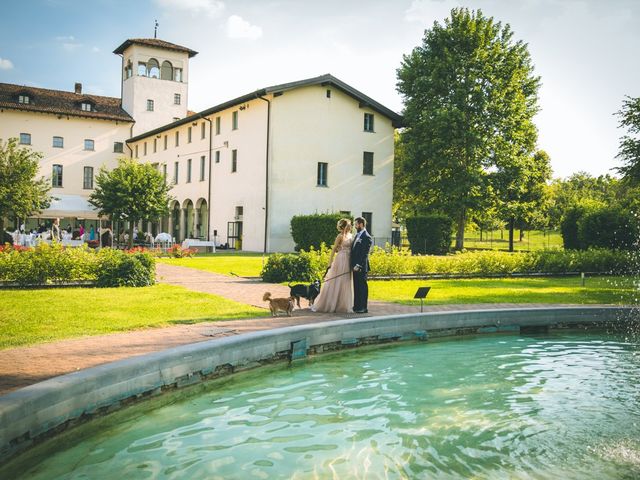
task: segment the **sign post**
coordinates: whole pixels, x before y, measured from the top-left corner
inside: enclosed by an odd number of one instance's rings
[[[429,292],[431,288],[432,287],[419,287],[414,296],[414,299],[420,299],[421,305],[421,312],[423,312],[423,302]]]

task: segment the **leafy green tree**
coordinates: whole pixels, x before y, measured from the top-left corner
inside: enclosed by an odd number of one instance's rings
[[[120,159],[117,167],[110,171],[103,167],[96,178],[96,190],[91,194],[89,202],[99,209],[100,215],[105,215],[116,221],[128,221],[129,227],[129,247],[133,247],[133,228],[138,221],[153,219],[169,213],[168,205],[171,199],[168,186],[163,175],[150,164],[139,163],[132,159]]]
[[[421,45],[405,56],[398,71],[398,90],[404,98],[404,116],[407,127],[403,135],[406,158],[402,165],[406,178],[406,188],[429,207],[449,214],[456,221],[456,249],[464,248],[464,230],[471,213],[490,205],[489,175],[499,158],[503,161],[526,146],[524,154],[531,152],[536,141],[536,132],[531,120],[537,111],[537,97],[540,81],[533,73],[533,68],[526,43],[514,40],[510,27],[483,15],[481,11],[458,8],[441,24],[436,22],[426,31]]]
[[[50,205],[51,198],[48,193],[50,189],[49,182],[42,178],[36,179],[42,154],[27,147],[19,147],[16,138],[11,138],[6,142],[0,141],[0,240],[4,235],[4,218],[25,218],[41,211]]]
[[[615,114],[620,117],[619,127],[627,129],[628,133],[621,138],[617,158],[621,158],[625,165],[616,169],[622,174],[624,179],[634,184],[640,184],[640,97],[634,98],[627,96],[623,102],[622,109]]]
[[[497,208],[501,218],[507,223],[509,235],[509,251],[514,251],[514,231],[517,225],[530,224],[536,217],[537,213],[542,210],[546,183],[551,177],[551,170],[549,157],[547,153],[541,150],[532,155],[517,155],[498,159],[496,171],[490,176]]]

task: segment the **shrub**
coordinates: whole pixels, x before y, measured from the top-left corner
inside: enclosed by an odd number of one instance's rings
[[[118,287],[122,286],[139,287],[151,285],[155,283],[155,260],[150,254],[142,252],[130,254],[122,251],[107,248],[100,251],[99,255],[96,284],[100,287]]]
[[[412,254],[444,254],[448,252],[450,248],[453,225],[452,219],[445,215],[441,214],[429,214],[429,215],[410,217],[406,219],[407,236],[409,241]]]
[[[560,227],[564,248],[570,250],[584,249],[586,245],[582,245],[579,238],[578,225],[581,220],[586,214],[599,208],[602,205],[588,200],[584,200],[579,204],[573,206],[567,209],[561,221]]]
[[[193,248],[183,248],[178,244],[174,244],[168,251],[169,256],[176,258],[182,258],[191,257],[197,253],[197,249]]]
[[[338,213],[325,214],[299,215],[291,218],[291,232],[295,245],[295,251],[305,250],[308,251],[312,248],[319,249],[322,243],[326,245],[333,245],[335,239],[338,233],[336,226],[338,221],[345,216]]]
[[[638,246],[638,223],[634,216],[628,211],[614,207],[608,207],[586,212],[577,222],[579,244],[584,248],[596,247],[615,249],[624,249],[628,250]]]

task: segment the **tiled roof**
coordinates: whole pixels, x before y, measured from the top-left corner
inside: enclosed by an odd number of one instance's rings
[[[11,109],[25,111],[48,113],[81,117],[129,122],[133,122],[133,118],[122,108],[120,98],[81,94],[77,94],[73,92],[47,89],[12,84],[0,83],[0,109]],[[81,109],[81,103],[92,103],[92,111],[85,111]],[[18,99],[19,95],[27,95],[30,103],[19,103]]]
[[[161,40],[157,39],[142,39],[128,39],[112,52],[116,54],[122,54],[131,44],[143,45],[171,50],[188,53],[190,58],[198,54],[198,52],[183,46]]]

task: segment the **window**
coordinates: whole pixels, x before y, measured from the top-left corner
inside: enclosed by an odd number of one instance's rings
[[[127,79],[131,77],[132,75],[132,69],[133,69],[131,60],[128,60],[127,64],[125,68],[125,79]]]
[[[116,153],[123,153],[123,142],[114,142],[114,144],[113,151]]]
[[[147,102],[147,111],[154,111],[154,100],[150,99],[148,99]]]
[[[192,165],[192,159],[188,159],[187,162],[187,174],[186,183],[191,183]]]
[[[167,174],[167,164],[163,164],[163,174],[165,182],[166,184]]]
[[[200,161],[200,181],[204,181],[205,179],[205,166],[206,162],[205,160],[205,156],[201,156]]]
[[[84,167],[83,184],[83,188],[86,189],[93,189],[93,167],[86,166]]]
[[[168,61],[163,61],[161,69],[161,79],[166,80],[173,80],[173,68],[172,64]]]
[[[237,130],[238,128],[238,111],[234,111],[233,113],[232,111],[232,130]]]
[[[178,147],[179,145],[179,131],[176,131],[175,134],[175,146]]]
[[[55,136],[53,138],[52,146],[55,148],[63,148],[64,146],[64,142],[63,137]]]
[[[174,104],[176,105],[180,105],[181,103],[181,95],[179,93],[175,93],[174,96]]]
[[[363,152],[363,175],[373,175],[373,159],[374,155],[373,152]]]
[[[220,151],[216,151],[215,154],[215,163],[220,163]]]
[[[137,146],[136,144],[135,149],[135,153],[134,158],[139,158],[138,144]]]
[[[235,149],[233,150],[232,151],[232,157],[231,172],[237,172],[237,150]]]
[[[322,162],[318,162],[317,171],[317,186],[327,186],[328,163]]]
[[[372,220],[372,213],[370,212],[362,212],[362,216],[366,221],[366,228],[367,232],[371,235],[373,235]]]
[[[215,126],[216,135],[219,135],[221,131],[221,117],[219,116],[217,117],[216,118],[216,128]]]
[[[188,143],[191,143],[192,141],[192,128],[193,127],[189,126],[187,132],[187,139]]]
[[[81,105],[81,110],[84,111],[92,111],[93,109],[92,104],[87,102],[82,102]]]
[[[88,151],[92,151],[95,150],[94,145],[94,140],[90,139],[85,139],[84,142],[84,150]]]
[[[174,68],[174,81],[178,82],[182,82],[182,69],[180,68]]]
[[[18,95],[18,103],[25,104],[30,104],[30,97],[27,95],[22,94],[24,95]]]
[[[146,156],[147,154],[147,142],[144,142],[143,145],[143,156]]]
[[[52,187],[62,187],[63,185],[62,181],[63,169],[62,165],[53,164],[52,177]]]
[[[147,65],[143,62],[139,62],[138,65],[138,75],[141,76],[147,76]]]
[[[25,145],[31,145],[31,134],[27,133],[20,133],[20,144]]]
[[[156,59],[151,58],[147,63],[147,76],[151,78],[159,78],[160,76],[160,70],[158,62]]]
[[[177,162],[174,162],[174,178],[173,183],[176,184],[178,183],[179,175],[179,162],[175,161]]]
[[[201,127],[201,139],[205,139],[206,131],[206,129],[205,122],[202,122]]]
[[[369,113],[365,113],[364,116],[364,131],[369,132],[374,132],[374,115]]]
[[[332,90],[328,89],[326,91],[326,98],[331,98],[331,91]]]
[[[153,153],[156,153],[157,151],[157,138],[154,138],[153,145]]]
[[[168,144],[168,135],[164,135],[164,150],[167,150]]]

